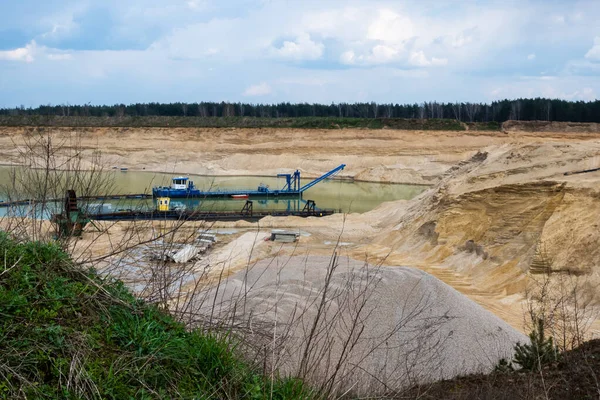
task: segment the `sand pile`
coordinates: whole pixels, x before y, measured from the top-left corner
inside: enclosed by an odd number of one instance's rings
[[[460,374],[490,371],[500,358],[511,356],[514,343],[528,339],[503,321],[434,277],[420,270],[403,267],[377,267],[343,257],[332,263],[330,257],[308,256],[304,257],[280,257],[260,261],[249,269],[240,271],[204,296],[203,313],[217,315],[233,325],[250,329],[257,338],[264,337],[264,353],[258,352],[258,356],[266,354],[268,363],[284,373],[302,375],[317,385],[340,384],[339,389],[352,387],[359,392],[399,388],[411,383],[447,378]]]

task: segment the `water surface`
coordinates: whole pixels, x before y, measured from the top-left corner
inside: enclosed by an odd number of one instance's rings
[[[424,191],[426,187],[414,185],[391,184],[364,182],[352,182],[334,179],[321,182],[304,192],[302,198],[279,200],[253,200],[253,209],[288,209],[295,210],[303,208],[307,200],[314,200],[318,208],[329,208],[338,210],[342,212],[365,212],[373,209],[383,202],[404,199],[411,199]],[[171,174],[137,171],[111,171],[106,173],[113,179],[114,184],[110,194],[126,194],[151,193],[152,186],[168,186],[175,175]],[[218,177],[191,175],[188,175],[195,185],[203,190],[230,189],[256,189],[259,184],[264,183],[272,189],[282,188],[285,184],[285,178],[245,176]],[[206,210],[241,210],[246,200],[226,200],[172,199],[172,205],[199,208]],[[154,206],[152,200],[121,200],[110,202],[113,210]],[[0,167],[0,199],[6,200],[6,188],[12,187],[10,176],[11,167]],[[302,185],[309,182],[313,179],[302,179]]]

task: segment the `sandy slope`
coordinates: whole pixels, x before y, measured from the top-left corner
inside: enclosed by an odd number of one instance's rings
[[[564,176],[564,172],[599,166],[600,142],[593,140],[582,142],[558,142],[490,147],[486,157],[475,157],[448,172],[442,182],[416,199],[401,205],[388,204],[367,214],[374,220],[386,220],[378,225],[382,228],[370,244],[356,249],[357,254],[374,253],[389,254],[386,263],[417,265],[437,276],[516,326],[522,322],[521,297],[531,279],[539,279],[540,272],[552,271],[554,276],[570,274],[583,282],[582,296],[596,306],[600,301],[597,289],[600,282],[600,235],[597,227],[600,222],[600,172],[577,175]],[[395,207],[395,217],[387,218]]]
[[[241,228],[240,232],[229,239],[234,242],[245,229],[262,229],[261,236],[272,227],[298,228],[307,233],[296,247],[261,242],[259,250],[241,260],[231,260],[232,272],[247,262],[281,254],[331,254],[338,239],[344,244],[337,249],[356,259],[384,260],[384,264],[413,266],[427,271],[490,310],[518,329],[523,329],[522,297],[528,283],[546,270],[569,272],[586,281],[585,292],[588,302],[598,302],[596,289],[600,281],[600,233],[600,172],[566,176],[565,172],[600,167],[600,135],[594,133],[526,132],[512,131],[502,133],[341,130],[330,131],[279,129],[95,129],[78,129],[86,152],[100,147],[111,164],[147,170],[221,174],[274,174],[280,169],[300,168],[307,174],[316,175],[342,162],[348,165],[344,175],[366,180],[432,184],[431,188],[415,199],[384,204],[369,213],[334,216],[322,219],[266,218],[257,225],[241,222],[218,225]],[[0,162],[17,162],[15,146],[27,129],[0,128]],[[63,128],[55,131],[64,138],[74,135],[76,131]]]
[[[298,227],[310,233],[293,252],[304,251],[319,254],[329,254],[340,234],[343,245],[337,250],[360,260],[380,260],[389,265],[406,265],[420,268],[432,274],[498,315],[515,327],[523,330],[523,294],[533,281],[542,279],[544,271],[552,271],[552,277],[576,277],[581,283],[581,296],[591,305],[599,305],[600,265],[599,235],[600,211],[600,172],[564,176],[565,172],[600,167],[600,139],[595,136],[574,136],[549,134],[547,138],[539,136],[502,144],[485,146],[480,153],[457,163],[439,176],[440,182],[414,200],[387,203],[372,211],[361,215],[334,216],[318,220],[284,219],[266,219],[260,222],[262,227]],[[596,322],[595,335],[600,333],[600,326]]]
[[[381,130],[306,130],[284,129],[141,128],[45,128],[57,136],[57,141],[71,147],[79,143],[86,153],[102,149],[104,161],[110,165],[161,172],[176,172],[215,175],[273,175],[278,172],[298,168],[307,176],[318,176],[343,162],[348,166],[343,175],[369,181],[426,184],[436,183],[442,173],[454,164],[469,157],[484,147],[518,143],[528,143],[540,140],[537,133],[530,134],[491,132],[437,132]],[[22,142],[23,134],[30,132],[35,128],[18,128],[0,127],[0,162],[5,163],[20,163],[15,146]]]

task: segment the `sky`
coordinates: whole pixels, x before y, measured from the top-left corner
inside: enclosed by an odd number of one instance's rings
[[[241,101],[251,103],[298,102],[346,102],[413,103],[427,101],[462,101],[485,102],[506,98],[543,97],[590,101],[600,95],[600,1],[552,0],[392,0],[75,0],[0,0],[0,107],[33,106],[44,104],[105,104],[147,102]]]

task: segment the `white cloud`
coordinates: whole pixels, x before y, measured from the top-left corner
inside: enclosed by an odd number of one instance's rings
[[[350,50],[343,52],[340,57],[340,62],[343,64],[350,65],[355,63],[355,55],[354,51]]]
[[[319,58],[323,55],[324,46],[322,43],[318,43],[313,41],[308,33],[303,33],[297,36],[296,41],[285,41],[281,47],[271,49],[271,53],[276,56],[286,59],[301,60],[314,60]]]
[[[325,79],[313,77],[287,77],[278,80],[277,83],[290,85],[313,86],[323,86],[325,85],[330,81]]]
[[[367,39],[385,42],[399,43],[414,36],[414,29],[411,19],[392,10],[388,9],[379,10],[377,18],[369,24],[367,35]]]
[[[346,65],[369,66],[389,64],[408,65],[420,67],[451,64],[454,69],[463,68],[473,70],[489,61],[487,55],[508,47],[519,35],[519,25],[525,17],[516,19],[512,9],[504,7],[464,7],[464,18],[457,20],[438,13],[430,13],[431,6],[416,12],[414,8],[387,1],[369,3],[364,0],[352,1],[349,6],[333,7],[329,2],[309,2],[303,10],[291,12],[282,2],[268,0],[260,3],[260,7],[236,18],[224,18],[222,14],[218,17],[200,23],[182,24],[155,42],[152,48],[165,50],[172,59],[205,59],[208,54],[194,39],[210,38],[210,46],[219,49],[219,55],[214,55],[215,61],[242,62],[268,57],[291,61],[323,59],[328,62]],[[419,50],[428,55],[435,54],[434,58],[420,57]],[[411,53],[417,53],[410,63]],[[283,43],[277,41],[281,38],[287,38]]]
[[[589,79],[574,77],[544,76],[522,76],[517,80],[505,78],[501,80],[494,79],[494,84],[488,92],[491,99],[535,98],[535,97],[564,99],[574,101],[591,101],[596,99],[596,89],[590,86]],[[598,80],[595,80],[593,85],[598,87]]]
[[[593,47],[585,54],[585,58],[593,60],[600,60],[600,37],[595,37]]]
[[[409,61],[411,65],[423,67],[432,66],[441,66],[447,64],[448,60],[444,58],[440,58],[432,57],[430,60],[426,57],[423,51],[415,51],[410,54]]]
[[[408,52],[402,46],[391,46],[379,44],[375,46],[366,54],[358,54],[353,50],[349,50],[342,53],[339,59],[342,64],[351,65],[369,65],[398,64],[409,65],[415,67],[426,67],[447,65],[448,61],[446,58],[427,58],[423,50]]]
[[[571,93],[563,93],[558,97],[564,98],[568,100],[577,100],[592,101],[598,98],[597,97],[595,92],[592,88],[586,87],[580,90],[577,90]]]
[[[243,96],[264,96],[272,93],[272,89],[271,88],[267,83],[263,82],[262,83],[254,85],[249,86],[243,93]]]
[[[417,66],[427,66],[431,64],[431,63],[426,57],[423,51],[418,51],[416,52],[412,52],[409,59],[410,64]]]
[[[451,45],[454,48],[460,48],[465,46],[471,43],[474,39],[472,35],[468,35],[463,32],[462,32],[452,38]]]
[[[389,46],[383,45],[378,45],[373,47],[371,56],[369,61],[373,63],[385,63],[393,61],[398,59],[401,54],[401,50]]]
[[[392,76],[396,77],[407,78],[425,78],[429,77],[429,73],[425,70],[419,69],[412,69],[404,70],[400,69],[396,69],[391,72]]]
[[[34,61],[35,57],[35,54],[37,50],[37,43],[33,40],[24,47],[12,50],[0,51],[0,60],[27,62],[29,63]]]
[[[69,10],[64,7],[49,7],[41,14],[26,13],[27,22],[13,22],[0,15],[0,24],[14,23],[38,43],[0,52],[0,59],[32,63],[25,68],[15,68],[6,61],[0,62],[3,90],[0,102],[33,103],[68,101],[116,102],[161,100],[170,101],[198,101],[198,92],[207,100],[243,100],[244,96],[261,96],[274,101],[408,101],[478,101],[489,98],[491,92],[504,97],[545,96],[584,99],[600,93],[600,31],[592,47],[590,30],[600,14],[600,7],[589,2],[556,2],[542,7],[534,0],[523,0],[518,9],[505,2],[458,1],[450,7],[413,0],[350,0],[343,3],[309,0],[299,9],[289,8],[289,2],[277,0],[239,0],[235,3],[200,0],[180,0],[172,2],[161,0],[106,0],[100,3],[83,0]],[[65,50],[74,42],[78,47],[92,31],[97,8],[110,16],[98,14],[101,22],[109,24],[110,38],[85,40],[93,49],[106,44],[119,48],[136,47],[130,51]],[[524,62],[522,74],[534,63],[556,77],[521,80],[514,59],[505,54],[515,54]],[[569,61],[574,43],[584,43],[579,58]],[[535,61],[528,53],[518,53],[526,36]],[[65,85],[82,82],[101,89],[93,92],[82,85]],[[321,59],[318,66],[294,61]],[[552,23],[552,17],[565,15],[563,24]],[[26,80],[32,81],[31,87],[16,84]]]
[[[49,40],[53,41],[76,35],[80,30],[80,26],[76,21],[78,17],[83,15],[90,10],[91,4],[89,1],[80,1],[78,2],[69,2],[72,4],[66,4],[62,7],[53,7],[53,12],[40,18],[37,22],[45,32],[38,35],[41,42]]]
[[[337,8],[324,9],[304,12],[297,23],[297,30],[314,33],[324,38],[333,38],[344,42],[364,40],[367,27],[366,18],[369,14],[368,10],[362,8],[352,7]]]
[[[70,33],[76,28],[76,24],[72,21],[64,24],[58,23],[53,24],[51,30],[46,32],[41,35],[41,38],[46,39],[54,39],[66,36]]]
[[[57,53],[53,54],[48,54],[47,57],[49,60],[56,61],[72,60],[72,55],[68,53]]]
[[[393,46],[381,44],[376,45],[365,54],[358,54],[353,50],[348,50],[342,53],[339,59],[342,64],[349,65],[373,65],[384,64],[401,61],[405,54],[404,49],[400,46]]]
[[[68,60],[72,59],[72,54],[69,52],[38,45],[34,39],[24,47],[11,50],[0,51],[0,60],[5,60],[10,61],[32,63],[38,58],[43,59],[44,57],[52,61]]]
[[[534,60],[536,58],[536,54],[532,53],[528,55],[527,58],[529,60]]]
[[[190,0],[186,3],[188,7],[188,8],[195,11],[199,10],[205,7],[205,5],[204,1],[198,0]]]

